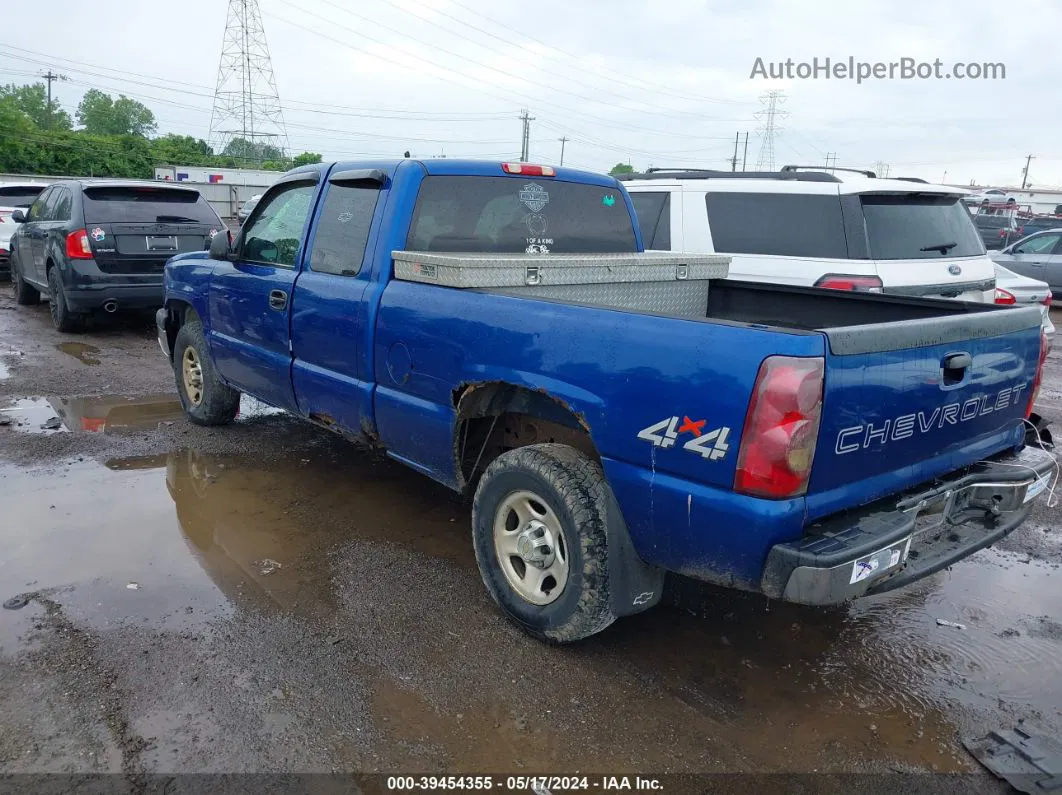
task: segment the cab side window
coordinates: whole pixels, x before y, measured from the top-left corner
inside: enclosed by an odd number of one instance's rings
[[[27,222],[32,222],[45,220],[44,215],[47,202],[54,196],[56,188],[49,188],[40,194],[30,207],[26,214],[26,218]]]
[[[365,181],[359,182],[329,184],[313,241],[309,267],[314,271],[346,276],[356,275],[361,269],[370,228],[379,195],[379,183]]]
[[[62,188],[56,188],[57,197],[54,206],[49,214],[50,220],[59,221],[66,221],[71,220],[72,200],[72,194],[68,189]]]
[[[294,267],[316,187],[316,183],[292,183],[265,197],[259,204],[243,235],[240,258],[249,261],[288,267]]]

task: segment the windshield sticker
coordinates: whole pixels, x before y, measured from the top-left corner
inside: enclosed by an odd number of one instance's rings
[[[538,213],[549,203],[549,196],[547,191],[539,185],[535,183],[527,183],[519,192],[519,197],[522,203],[526,206],[534,213]]]
[[[536,213],[527,215],[525,220],[527,227],[531,235],[536,236],[540,236],[546,233],[548,226],[548,219],[544,216]]]
[[[349,211],[345,211],[338,216],[337,219],[341,224],[345,224],[353,219],[353,213]]]
[[[610,208],[614,206],[616,200],[614,195],[610,194],[606,194],[602,199],[603,206]]]
[[[90,233],[93,240],[97,242],[101,242],[105,239],[106,235],[105,231],[101,227],[96,227]]]

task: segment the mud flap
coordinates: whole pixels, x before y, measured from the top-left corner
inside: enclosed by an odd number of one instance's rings
[[[1043,447],[1049,450],[1053,448],[1053,438],[1049,426],[1049,422],[1037,413],[1033,412],[1029,417],[1026,424],[1026,433],[1024,443],[1028,446],[1039,447]]]
[[[661,600],[665,573],[663,569],[649,565],[642,560],[635,550],[617,501],[609,488],[608,505],[608,547],[611,607],[615,616],[620,617],[639,613],[656,605]]]
[[[1020,792],[1045,794],[1062,792],[1062,748],[1055,742],[1029,734],[1020,728],[1012,730],[992,731],[985,738],[964,740],[963,744],[978,761],[999,778],[1003,779]]]

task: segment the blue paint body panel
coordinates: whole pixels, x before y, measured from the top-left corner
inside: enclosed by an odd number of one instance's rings
[[[589,430],[639,556],[660,567],[743,588],[758,589],[767,553],[775,544],[800,539],[808,522],[892,494],[1020,443],[1024,400],[1003,401],[999,394],[1020,384],[1027,399],[1039,349],[1033,331],[951,345],[869,355],[833,355],[825,334],[709,320],[677,318],[497,295],[393,280],[392,251],[405,248],[419,188],[426,175],[506,176],[498,163],[450,160],[388,160],[326,165],[304,171],[318,185],[294,269],[211,260],[203,253],[184,254],[168,262],[164,284],[167,305],[189,304],[203,321],[216,365],[227,383],[271,403],[383,445],[393,457],[453,488],[459,487],[455,447],[455,395],[471,384],[501,382],[547,393],[575,413]],[[760,364],[769,356],[826,357],[823,419],[808,496],[768,501],[734,493],[732,486],[745,417]],[[308,265],[330,174],[353,169],[377,169],[385,175],[363,258],[347,276],[313,272]],[[692,434],[670,447],[656,447],[638,433],[671,417],[704,423],[703,431],[729,428],[729,451],[714,461],[682,446]],[[946,386],[940,380],[941,357],[959,350],[975,360],[970,381]],[[561,168],[549,179],[612,187],[635,218],[628,193],[611,177]],[[285,312],[270,311],[263,302],[272,289],[285,289],[291,297]],[[941,421],[942,406],[958,403],[956,422]]]

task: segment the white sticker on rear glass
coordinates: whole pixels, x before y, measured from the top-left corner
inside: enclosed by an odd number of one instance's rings
[[[519,192],[520,201],[534,213],[538,213],[549,203],[549,196],[547,191],[541,186],[535,183],[527,183]]]

